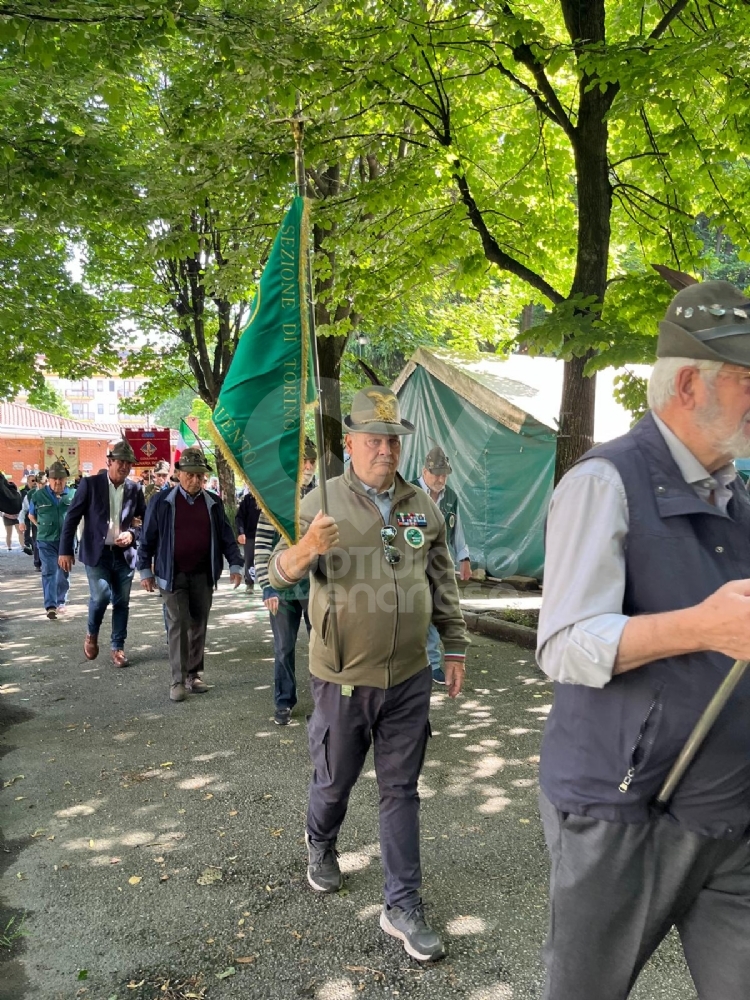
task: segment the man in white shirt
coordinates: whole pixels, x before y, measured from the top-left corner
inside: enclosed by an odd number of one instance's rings
[[[128,479],[136,457],[129,443],[123,439],[111,443],[108,449],[106,470],[81,481],[64,522],[60,543],[59,566],[68,573],[75,561],[73,552],[74,536],[80,520],[84,518],[84,528],[79,547],[79,559],[86,567],[90,591],[89,611],[84,653],[87,659],[94,660],[99,654],[98,635],[108,604],[112,604],[111,658],[116,667],[127,667],[129,661],[124,651],[129,613],[129,600],[136,559],[136,548],[145,508],[145,499],[140,485]]]

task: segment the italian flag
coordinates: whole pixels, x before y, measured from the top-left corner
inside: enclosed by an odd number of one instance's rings
[[[198,444],[198,440],[195,434],[183,418],[180,425],[177,444],[175,450],[174,459],[174,463],[178,462],[183,451],[187,448]]]

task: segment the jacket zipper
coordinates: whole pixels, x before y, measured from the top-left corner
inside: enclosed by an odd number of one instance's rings
[[[636,770],[634,761],[635,755],[643,740],[648,722],[652,713],[658,702],[658,697],[655,697],[650,706],[642,723],[636,740],[631,750],[630,758],[632,763],[619,785],[619,790],[622,794],[627,792],[635,776]]]
[[[396,591],[395,625],[392,648],[386,667],[386,679],[390,687],[391,675],[391,665],[396,648],[398,633],[398,596]],[[365,495],[365,499],[374,506],[380,516],[383,527],[390,525],[390,519],[387,523],[377,504],[367,496]],[[395,570],[391,565],[391,570],[393,575],[394,589],[396,581]]]

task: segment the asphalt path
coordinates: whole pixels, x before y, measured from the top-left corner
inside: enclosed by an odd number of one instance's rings
[[[371,756],[355,790],[339,843],[346,888],[334,896],[316,896],[306,884],[303,832],[309,765],[304,716],[312,709],[307,684],[307,641],[301,636],[298,651],[299,703],[289,728],[272,724],[272,637],[261,600],[220,584],[209,625],[205,679],[213,688],[178,705],[168,701],[169,672],[159,598],[133,587],[127,648],[133,666],[118,671],[109,661],[106,645],[94,663],[83,658],[87,589],[83,567],[73,569],[72,606],[61,621],[47,621],[42,607],[41,582],[28,556],[0,552],[0,703],[3,843],[0,855],[0,938],[10,920],[9,938],[21,923],[25,935],[0,944],[0,1000],[263,1000],[267,998],[331,1000],[407,997],[422,1000],[530,1000],[542,997],[543,976],[539,956],[546,925],[547,860],[536,804],[539,743],[552,692],[527,651],[475,635],[470,651],[465,692],[453,703],[436,686],[431,717],[433,731],[421,784],[424,893],[429,919],[449,940],[449,958],[429,967],[415,962],[377,926],[382,894],[377,818],[377,790]],[[677,941],[671,937],[649,964],[632,996],[637,1000],[692,1000],[695,996]]]

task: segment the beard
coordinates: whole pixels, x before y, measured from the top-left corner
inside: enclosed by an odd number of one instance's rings
[[[744,414],[738,426],[733,429],[726,427],[726,419],[723,415],[721,407],[715,395],[706,404],[698,408],[696,412],[696,418],[700,427],[711,435],[713,447],[719,452],[731,458],[750,458],[750,437],[747,430],[750,419],[750,410]]]

